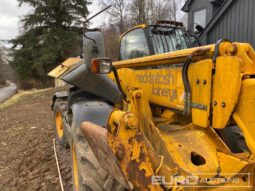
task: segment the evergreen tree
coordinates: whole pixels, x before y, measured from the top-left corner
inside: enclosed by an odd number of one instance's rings
[[[57,65],[64,61],[67,58],[71,56],[78,56],[81,52],[82,44],[83,22],[89,13],[87,7],[90,3],[89,0],[18,0],[21,5],[25,3],[29,5],[32,9],[32,13],[27,15],[22,19],[23,29],[22,34],[15,39],[11,41],[13,44],[13,55],[14,59],[12,64],[16,69],[22,79],[29,78],[33,78],[42,82],[44,82],[47,78],[47,73]]]

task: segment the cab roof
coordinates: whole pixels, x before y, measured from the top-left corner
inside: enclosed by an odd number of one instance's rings
[[[133,30],[139,28],[143,28],[143,29],[148,27],[149,26],[159,26],[172,27],[183,28],[184,26],[182,22],[170,21],[162,20],[157,21],[155,24],[150,24],[150,25],[145,23],[143,24],[138,25],[130,29],[124,33],[120,36],[120,39],[128,33]]]

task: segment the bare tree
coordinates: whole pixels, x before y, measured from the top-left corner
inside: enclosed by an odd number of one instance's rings
[[[148,21],[146,17],[146,10],[147,0],[134,0],[130,1],[130,2],[128,6],[129,8],[129,15],[131,22],[132,25],[135,25],[145,23]]]
[[[129,15],[133,25],[144,23],[155,23],[155,21],[160,20],[166,20],[181,21],[182,15],[181,10],[180,10],[182,5],[185,0],[131,0],[129,4]]]
[[[138,24],[147,23],[154,23],[158,20],[169,20],[180,21],[183,17],[180,10],[182,5],[185,0],[125,0],[100,0],[104,7],[108,5],[112,5],[112,8],[108,12],[109,16],[109,21],[104,23],[101,27],[104,34],[106,51],[106,55],[114,60],[117,60],[119,56],[119,35],[125,32],[129,28]]]
[[[114,24],[107,24],[109,25],[104,24],[101,28],[102,31],[104,35],[105,46],[105,50],[106,56],[110,58],[115,61],[119,59],[119,32],[117,28]]]
[[[110,15],[110,23],[113,24],[117,25],[120,33],[121,33],[125,32],[126,28],[125,25],[126,13],[126,5],[127,5],[125,0],[101,0],[101,1],[104,6],[108,5],[112,5],[112,8],[106,12]]]
[[[150,11],[149,9],[148,12],[151,12],[150,19],[151,22],[153,23],[158,20],[173,20],[174,18],[173,10],[172,1],[164,0],[156,0],[152,3]]]
[[[4,75],[4,67],[3,52],[3,48],[0,47],[0,87],[5,84],[5,79],[3,75]]]
[[[9,80],[13,82],[16,82],[17,80],[16,75],[14,70],[11,66],[10,64],[11,58],[9,49],[7,49],[3,46],[0,46],[0,84],[3,83],[1,84],[5,83],[5,80]]]
[[[174,21],[182,21],[184,16],[186,15],[181,11],[181,9],[185,2],[185,0],[171,0],[172,2],[172,12],[174,17]]]

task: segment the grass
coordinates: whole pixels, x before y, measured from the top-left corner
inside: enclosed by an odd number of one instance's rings
[[[51,88],[46,88],[48,89],[44,89],[38,90],[39,89],[34,89],[27,91],[20,91],[15,95],[11,97],[11,98],[4,102],[0,104],[0,110],[4,109],[16,103],[23,97],[27,95],[36,95],[36,94],[44,92],[53,89]]]

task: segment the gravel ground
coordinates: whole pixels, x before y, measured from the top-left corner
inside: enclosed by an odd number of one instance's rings
[[[51,191],[60,190],[59,182],[53,148],[52,140],[55,136],[55,131],[53,125],[53,114],[50,107],[51,103],[51,98],[56,90],[54,89],[49,89],[39,93],[35,93],[22,96],[20,99],[13,104],[7,107],[0,109],[0,191],[14,191],[18,190],[35,191]],[[70,162],[68,154],[69,150],[60,151],[60,162],[64,181],[70,180]],[[70,191],[70,188],[65,189]]]

